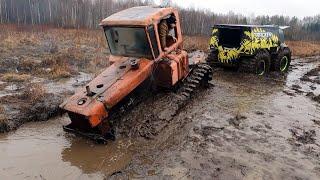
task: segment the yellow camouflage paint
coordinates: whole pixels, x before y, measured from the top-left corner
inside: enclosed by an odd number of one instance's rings
[[[218,47],[218,39],[217,32],[218,34],[218,29],[213,29],[212,34],[211,40],[210,41],[210,45],[215,46],[213,47]]]
[[[218,56],[219,60],[223,63],[231,63],[231,60],[234,59],[240,58],[239,57],[240,54],[238,49],[234,48],[230,49],[222,48],[222,46],[219,46],[218,49],[218,53],[219,51]]]
[[[270,50],[271,47],[277,47],[279,42],[279,37],[270,32],[268,32],[261,28],[253,28],[251,32],[249,31],[245,31],[244,33],[246,37],[242,39],[241,46],[238,48],[225,48],[221,46],[219,46],[218,29],[214,28],[212,32],[212,36],[210,42],[210,46],[218,49],[218,58],[220,62],[225,63],[231,63],[233,59],[234,60],[238,59],[242,53],[243,54],[252,55],[256,50],[261,49],[266,49]]]

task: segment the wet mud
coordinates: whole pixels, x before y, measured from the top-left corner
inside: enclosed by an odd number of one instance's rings
[[[313,71],[320,66],[320,57],[315,57],[306,59],[295,59],[292,63],[292,67],[287,76],[273,75],[266,77],[259,77],[249,74],[240,74],[235,72],[218,69],[214,71],[213,86],[207,89],[200,90],[186,106],[181,109],[174,104],[174,94],[165,92],[149,97],[126,114],[115,123],[117,136],[117,140],[106,145],[97,145],[85,139],[64,133],[61,126],[68,123],[69,119],[65,116],[52,119],[47,122],[35,122],[26,124],[16,131],[0,135],[0,179],[87,179],[202,179],[320,179],[320,145],[320,104],[311,97],[311,93],[315,96],[319,96],[320,88]],[[313,81],[305,80],[304,76],[308,76]]]
[[[61,113],[60,108],[59,110],[59,105],[62,101],[62,96],[46,93],[41,98],[37,98],[37,101],[32,102],[31,100],[22,95],[10,96],[6,96],[1,98],[2,104],[4,111],[3,115],[4,119],[0,124],[0,133],[7,132],[15,130],[23,124],[32,121],[45,121]]]
[[[79,75],[68,79],[64,79],[57,81],[50,80],[42,78],[35,78],[30,81],[25,83],[17,82],[3,83],[3,88],[0,87],[0,99],[1,103],[0,108],[1,108],[0,117],[0,133],[7,132],[15,130],[21,126],[21,125],[31,121],[45,121],[62,113],[61,109],[59,107],[65,97],[72,95],[77,88],[83,85],[91,80],[93,76],[82,72]]]
[[[292,68],[287,76],[270,75],[269,77],[258,77],[248,74],[241,74],[219,70],[214,73],[214,87],[199,93],[190,104],[178,113],[154,140],[148,141],[152,146],[149,151],[139,153],[133,160],[130,166],[112,178],[116,179],[127,178],[153,178],[160,177],[168,179],[291,179],[319,179],[318,165],[319,159],[317,155],[319,139],[317,135],[319,131],[314,119],[319,119],[320,110],[319,105],[307,97],[307,93],[319,94],[319,89],[309,87],[318,85],[299,80],[303,75],[317,67],[319,63],[316,58],[310,60],[296,59],[293,63]],[[147,156],[150,162],[146,165],[140,160]],[[294,128],[297,133],[292,133]]]

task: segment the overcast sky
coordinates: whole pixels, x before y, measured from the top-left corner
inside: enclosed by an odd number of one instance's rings
[[[186,7],[204,8],[209,9],[216,13],[221,13],[225,14],[231,11],[242,14],[248,16],[253,15],[251,14],[258,15],[277,15],[296,16],[300,18],[307,16],[312,16],[320,14],[320,0],[172,0],[170,1],[179,5],[179,6]],[[162,0],[155,0],[156,2],[160,2]]]

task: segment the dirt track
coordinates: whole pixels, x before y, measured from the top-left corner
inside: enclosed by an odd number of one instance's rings
[[[114,179],[134,178],[177,179],[319,179],[320,175],[319,155],[320,145],[319,131],[320,121],[320,111],[319,96],[320,92],[319,71],[315,71],[320,65],[319,56],[314,58],[294,60],[292,68],[286,77],[279,77],[275,75],[268,77],[257,77],[252,75],[218,70],[214,72],[214,87],[199,92],[187,106],[176,112],[174,104],[170,104],[174,96],[170,94],[159,94],[155,97],[151,97],[131,111],[117,123],[118,131],[118,140],[105,146],[95,145],[81,138],[66,134],[62,131],[61,124],[67,123],[68,119],[64,116],[47,122],[25,124],[21,129],[8,134],[0,135],[0,177],[6,178],[49,179],[66,178],[70,179],[87,178],[100,179],[104,177],[110,177]]]

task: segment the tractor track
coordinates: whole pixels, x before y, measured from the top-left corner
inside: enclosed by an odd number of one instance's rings
[[[147,115],[143,118],[132,118],[131,114],[128,116],[126,113],[129,111],[124,110],[120,117],[113,119],[113,122],[120,118],[121,120],[115,123],[116,125],[117,132],[128,137],[136,137],[140,136],[147,139],[152,139],[158,135],[163,129],[167,127],[170,122],[179,112],[191,99],[198,91],[204,88],[211,86],[206,83],[212,79],[212,71],[211,67],[206,64],[199,64],[194,66],[192,70],[189,74],[186,79],[184,79],[177,93],[167,93],[166,95],[162,94],[157,95],[145,100],[148,102],[153,103],[151,104],[140,105],[145,107],[138,113]],[[143,98],[141,99],[137,98],[140,100],[136,100],[134,104],[136,105],[141,103]],[[150,110],[149,106],[158,107]],[[136,111],[131,107],[126,109]],[[164,102],[167,101],[166,105],[162,105],[166,103]],[[159,102],[159,107],[156,106]],[[149,112],[144,112],[145,109]],[[134,121],[138,119],[138,121]]]

